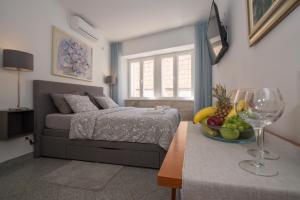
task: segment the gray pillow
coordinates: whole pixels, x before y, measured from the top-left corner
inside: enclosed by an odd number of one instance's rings
[[[82,112],[95,111],[99,110],[90,100],[88,96],[83,96],[77,95],[67,94],[63,97],[65,97],[65,99],[73,111],[73,112],[78,113]]]
[[[106,109],[119,107],[119,105],[114,102],[110,97],[104,96],[102,97],[95,97],[95,98],[99,104],[100,104],[103,109]]]
[[[98,109],[103,109],[101,105],[99,104],[95,98],[96,97],[102,97],[100,96],[96,96],[88,92],[84,93],[89,97],[91,102],[95,105],[96,105]]]
[[[50,95],[52,99],[54,104],[59,112],[63,114],[68,114],[73,113],[72,109],[71,108],[66,101],[64,97],[65,94],[52,93],[51,95],[50,93]]]

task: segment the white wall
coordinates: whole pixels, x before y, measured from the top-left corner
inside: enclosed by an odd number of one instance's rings
[[[299,121],[300,117],[300,58],[299,54],[300,46],[300,28],[299,24],[300,14],[300,8],[296,9],[267,35],[256,45],[250,48],[248,44],[248,39],[246,7],[246,1],[230,1],[228,6],[222,7],[227,8],[225,21],[229,26],[230,49],[220,62],[213,69],[213,76],[214,84],[220,82],[230,88],[249,87],[278,87],[281,91],[285,100],[286,106],[284,114],[270,129],[272,131],[297,142],[300,143],[300,125]]]
[[[164,49],[181,46],[194,43],[194,26],[185,26],[183,27],[177,28],[161,32],[132,39],[128,40],[122,42],[122,55],[129,55],[136,54]]]
[[[101,35],[99,42],[95,43],[91,42],[69,28],[67,19],[69,15],[60,5],[56,0],[25,0],[27,1],[14,0],[0,1],[0,49],[4,49],[8,48],[29,52],[34,55],[34,72],[22,73],[21,78],[21,105],[27,107],[32,108],[32,80],[36,79],[91,85],[103,86],[106,93],[108,90],[107,86],[103,83],[103,76],[110,73],[109,64],[109,41]],[[51,59],[52,35],[51,28],[54,25],[61,29],[82,40],[93,47],[93,82],[88,82],[72,79],[59,77],[51,75]],[[13,71],[6,71],[0,68],[0,108],[14,107],[17,103],[17,73]],[[0,141],[0,162],[32,151],[32,148],[22,138],[8,142]],[[0,52],[0,59],[2,55]]]

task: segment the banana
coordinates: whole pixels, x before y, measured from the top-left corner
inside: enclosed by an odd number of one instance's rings
[[[240,100],[238,103],[237,107],[237,111],[239,112],[243,110],[246,106],[246,102],[244,100]]]
[[[237,115],[236,111],[233,107],[227,116],[226,116],[225,120]]]
[[[216,113],[217,109],[216,107],[208,107],[204,108],[197,112],[195,116],[194,117],[194,121],[193,119],[194,124],[196,124],[200,122],[204,119],[208,117],[212,116]]]
[[[238,102],[237,109],[238,112],[242,111],[245,107],[246,106],[246,102],[243,100],[242,100]],[[237,113],[235,109],[236,108],[232,108],[228,115],[226,117],[227,120],[229,118],[237,115]]]
[[[202,124],[202,126],[201,127],[205,134],[206,133],[209,135],[214,137],[218,135],[219,134],[215,131],[211,129],[206,125]]]

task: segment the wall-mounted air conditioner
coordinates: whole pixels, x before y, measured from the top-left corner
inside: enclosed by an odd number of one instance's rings
[[[93,41],[98,41],[99,38],[98,37],[97,31],[89,24],[81,18],[78,16],[71,16],[70,24],[71,28],[78,32],[85,37]]]

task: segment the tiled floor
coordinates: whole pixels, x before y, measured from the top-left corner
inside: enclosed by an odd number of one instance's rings
[[[98,190],[89,190],[64,186],[53,183],[47,182],[44,177],[54,171],[68,164],[73,161],[45,158],[31,159],[27,159],[4,168],[2,166],[0,173],[0,200],[12,200],[16,199],[25,200],[94,200],[164,200],[170,198],[170,193],[168,189],[158,187],[156,183],[156,176],[158,171],[150,169],[129,167],[124,167],[107,182],[104,187]]]

